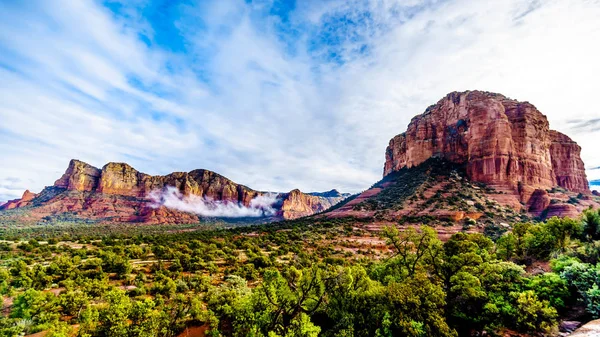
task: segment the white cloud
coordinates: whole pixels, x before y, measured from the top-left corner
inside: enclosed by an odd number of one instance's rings
[[[210,198],[193,195],[185,196],[175,187],[169,186],[163,190],[158,190],[152,191],[149,195],[151,202],[151,207],[157,208],[161,206],[206,217],[262,217],[275,215],[276,210],[273,206],[280,201],[276,193],[271,193],[258,196],[252,199],[249,206],[234,202],[228,201],[217,201]]]
[[[155,38],[157,31],[133,8],[127,18],[119,17],[94,2],[39,2],[27,8],[5,3],[0,5],[0,150],[4,165],[0,166],[0,178],[19,177],[35,193],[58,178],[72,157],[100,166],[109,161],[125,161],[150,175],[204,168],[224,174],[235,181],[262,190],[285,191],[297,188],[307,191],[335,189],[354,192],[368,187],[381,176],[385,148],[390,138],[405,130],[410,119],[450,91],[473,89],[494,91],[535,104],[550,119],[551,127],[567,133],[583,147],[582,156],[588,167],[600,166],[600,157],[595,150],[600,130],[575,128],[567,121],[599,118],[600,112],[593,104],[600,72],[600,46],[596,41],[600,35],[600,2],[595,0],[499,1],[454,0],[392,1],[302,1],[290,15],[289,24],[299,30],[289,37],[276,29],[277,21],[244,1],[219,1],[186,7],[185,14],[177,23],[189,51],[185,56],[142,41],[139,34]],[[25,185],[0,191],[0,199],[19,197]],[[314,46],[316,40],[328,37],[333,43]],[[338,53],[335,61],[330,58],[331,52]]]

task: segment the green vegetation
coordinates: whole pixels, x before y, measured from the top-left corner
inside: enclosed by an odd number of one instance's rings
[[[447,176],[448,172],[456,171],[464,172],[464,167],[452,164],[446,161],[438,159],[429,159],[424,163],[412,168],[405,168],[391,173],[386,176],[380,181],[373,185],[372,188],[383,188],[383,190],[373,198],[362,202],[355,206],[356,209],[373,210],[399,209],[407,199],[418,194],[419,189],[428,181]]]
[[[479,233],[456,233],[445,242],[440,241],[434,229],[426,226],[401,230],[388,226],[375,236],[356,228],[357,219],[308,219],[242,228],[194,231],[181,229],[157,235],[152,231],[114,232],[100,237],[87,230],[68,230],[44,232],[34,229],[5,233],[0,244],[0,292],[3,296],[5,309],[0,319],[0,337],[45,331],[51,336],[177,336],[188,327],[196,327],[209,336],[468,336],[485,331],[491,335],[507,330],[522,333],[555,334],[560,317],[590,319],[600,315],[600,213],[587,209],[579,220],[554,218],[542,223],[517,223],[495,241]],[[382,242],[373,246],[357,244],[352,236]],[[535,268],[545,264],[545,273]]]
[[[477,214],[482,224],[493,225],[499,221],[526,221],[530,219],[526,214],[520,214],[509,208],[503,207],[488,197],[489,195],[501,193],[483,184],[470,182],[466,177],[465,166],[454,164],[439,158],[432,158],[415,167],[402,169],[393,172],[371,187],[381,189],[377,194],[353,206],[354,211],[374,211],[377,219],[387,219],[386,215],[391,212],[398,211],[404,212],[402,222],[419,223],[431,225],[444,225],[454,220],[450,214],[458,212]],[[447,214],[434,214],[436,210],[447,210]],[[475,223],[466,223],[466,227]]]

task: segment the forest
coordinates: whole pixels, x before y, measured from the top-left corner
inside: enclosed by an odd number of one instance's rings
[[[544,222],[512,224],[512,230],[492,238],[480,233],[458,232],[443,243],[433,227],[423,226],[399,230],[394,226],[388,226],[372,236],[384,244],[358,247],[340,243],[336,238],[355,231],[352,219],[327,219],[307,218],[278,224],[231,229],[183,230],[159,234],[152,231],[119,232],[106,235],[77,230],[4,232],[0,247],[0,291],[3,297],[3,310],[0,319],[0,336],[21,336],[43,331],[46,337],[87,336],[193,336],[280,336],[464,336],[501,335],[505,332],[533,336],[557,335],[559,321],[567,319],[584,321],[600,317],[600,212],[589,209],[577,219],[552,218]]]

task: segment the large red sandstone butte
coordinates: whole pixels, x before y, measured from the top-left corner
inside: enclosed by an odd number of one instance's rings
[[[248,206],[251,199],[261,194],[243,185],[238,184],[216,173],[206,170],[194,170],[190,172],[176,172],[163,176],[152,176],[138,171],[126,163],[108,163],[101,170],[78,160],[71,160],[67,169],[63,176],[55,182],[54,186],[77,191],[92,191],[112,195],[117,195],[133,197],[146,197],[150,192],[169,186],[175,187],[184,195],[195,195],[223,201],[236,201]]]
[[[184,196],[197,196],[220,202],[229,202],[250,207],[252,199],[267,194],[236,183],[216,173],[206,170],[194,170],[190,172],[176,172],[163,176],[152,176],[138,171],[126,163],[108,163],[101,170],[79,160],[71,160],[66,171],[52,186],[45,189],[37,195],[26,191],[23,198],[10,201],[0,207],[1,211],[30,205],[30,219],[36,220],[47,216],[67,213],[78,218],[110,222],[137,222],[157,224],[164,223],[193,223],[199,221],[196,215],[163,206],[157,207],[149,197],[152,192],[163,190],[168,187],[174,188]],[[288,193],[280,193],[276,196],[281,202],[272,206],[276,208],[276,219],[293,219],[323,211],[346,197],[334,190],[321,194],[308,194],[294,190]]]
[[[600,208],[600,193],[591,194],[580,154],[581,148],[566,135],[550,129],[547,118],[531,104],[510,99],[500,94],[479,91],[452,92],[410,120],[407,131],[392,138],[386,150],[383,179],[372,187],[337,207],[325,215],[329,217],[353,217],[393,223],[428,223],[448,225],[465,219],[476,220],[480,228],[485,224],[509,227],[508,223],[534,218],[542,219],[554,216],[578,216],[585,208]]]
[[[413,118],[408,127],[407,131],[391,139],[386,151],[386,159],[384,167],[384,176],[394,171],[419,165],[431,157],[443,158],[451,162],[466,165],[467,176],[471,181],[484,183],[502,190],[514,193],[520,202],[527,204],[537,190],[545,190],[560,187],[576,192],[591,194],[586,176],[583,162],[580,157],[581,148],[567,136],[559,132],[550,130],[547,118],[530,103],[513,100],[499,94],[479,91],[451,92],[436,104],[427,108],[424,113]],[[535,207],[545,203],[537,191]]]

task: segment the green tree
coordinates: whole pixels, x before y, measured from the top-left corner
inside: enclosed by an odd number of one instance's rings
[[[529,231],[533,224],[529,223],[515,223],[512,228],[512,233],[514,236],[515,249],[515,253],[517,257],[522,258],[526,256],[527,250],[527,235]]]
[[[80,326],[77,334],[81,337],[88,337],[95,336],[98,332],[98,327],[100,324],[100,313],[97,307],[93,306],[87,306],[80,314],[78,319]]]
[[[160,310],[157,307],[155,301],[149,298],[147,298],[141,301],[135,301],[132,306],[129,317],[131,320],[131,324],[129,328],[129,336],[142,337],[148,337],[168,335],[170,331],[167,316],[165,312]]]
[[[61,306],[61,311],[64,315],[71,316],[78,316],[81,310],[89,303],[89,299],[87,295],[83,291],[79,290],[68,290],[61,293],[58,298],[59,305]]]
[[[513,293],[517,303],[515,317],[517,326],[520,330],[530,332],[550,332],[556,325],[557,311],[549,305],[548,301],[538,299],[534,291],[530,290],[519,293]]]
[[[394,282],[390,283],[386,289],[386,297],[390,304],[391,314],[391,330],[393,335],[412,336],[416,337],[427,336],[457,336],[457,332],[448,326],[444,313],[444,309],[446,304],[446,300],[443,288],[439,285],[432,283],[425,273],[419,273],[399,283]]]
[[[300,326],[311,331],[315,330],[308,327],[307,318],[302,314],[310,316],[316,312],[320,307],[325,297],[325,284],[323,279],[324,275],[321,269],[317,267],[301,270],[290,267],[283,276],[278,270],[267,270],[264,275],[264,280],[262,285],[257,291],[257,296],[266,299],[268,303],[267,310],[270,312],[268,326],[268,330],[281,334],[283,336],[294,336],[291,331]]]
[[[103,271],[111,273],[115,273],[118,279],[123,279],[131,273],[132,267],[130,263],[128,258],[121,255],[118,255],[112,252],[103,252],[100,256],[102,260],[102,267]]]
[[[584,294],[584,296],[586,307],[586,311],[591,314],[595,318],[600,317],[600,289],[597,284],[593,284],[591,288],[587,289]]]
[[[555,246],[562,251],[564,251],[569,242],[570,238],[574,236],[580,235],[583,231],[583,224],[579,221],[574,219],[568,218],[563,218],[553,217],[545,222],[545,229],[549,231],[556,241]]]
[[[32,321],[32,327],[29,332],[31,333],[47,329],[58,321],[59,317],[56,297],[51,293],[46,293],[32,289],[29,289],[19,295],[14,299],[10,314],[10,318],[18,318]]]
[[[517,243],[517,237],[512,233],[507,233],[501,237],[496,241],[497,256],[502,259],[508,261],[512,259],[516,255],[518,250]]]
[[[583,211],[582,215],[582,219],[583,229],[582,231],[584,239],[589,241],[596,240],[600,239],[600,211],[598,210],[588,209]]]
[[[557,274],[553,273],[545,273],[529,278],[527,281],[527,288],[534,291],[539,299],[548,301],[553,308],[562,309],[566,307],[566,303],[569,299],[570,295],[567,282]]]
[[[126,295],[124,291],[116,289],[108,292],[105,296],[108,305],[99,311],[99,320],[100,324],[98,330],[100,335],[110,337],[127,336],[129,324],[128,322],[129,316],[132,306],[131,300]]]
[[[389,226],[383,229],[383,235],[386,239],[387,244],[393,248],[394,252],[393,258],[389,262],[388,267],[395,271],[390,270],[383,272],[389,276],[395,275],[396,282],[406,277],[413,277],[418,270],[427,270],[436,273],[441,273],[440,267],[442,262],[443,250],[443,243],[438,239],[436,231],[427,226],[422,226],[419,233],[412,227],[408,228],[400,233],[397,228]]]

